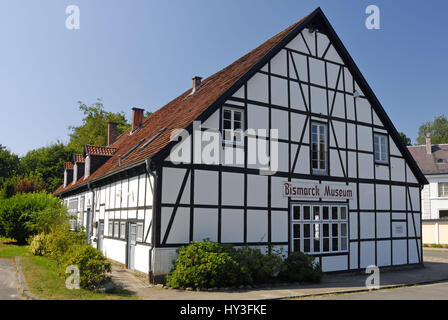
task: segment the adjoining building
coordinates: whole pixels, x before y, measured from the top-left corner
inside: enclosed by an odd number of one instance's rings
[[[283,247],[284,252],[303,251],[316,257],[325,272],[363,269],[369,265],[398,266],[422,263],[420,190],[427,182],[381,105],[321,10],[319,8],[222,70],[204,80],[194,76],[192,87],[143,121],[143,110],[133,108],[132,129],[116,138],[114,125],[109,126],[109,146],[86,146],[83,155],[75,155],[72,163],[65,166],[65,183],[55,191],[87,229],[90,241],[110,258],[156,278],[169,272],[178,247],[205,238],[238,246],[248,245],[267,250]]]
[[[426,144],[417,146],[408,146],[409,150],[423,173],[427,179],[429,183],[423,187],[421,196],[422,200],[423,238],[423,243],[448,244],[448,144],[431,144],[431,138],[429,133],[426,137]]]

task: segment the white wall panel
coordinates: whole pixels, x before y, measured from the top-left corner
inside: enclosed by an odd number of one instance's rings
[[[373,212],[361,212],[360,215],[360,233],[361,239],[370,239],[375,238],[375,217]]]
[[[277,74],[283,76],[287,77],[287,52],[286,50],[282,50],[274,56],[271,60],[270,65],[271,63],[271,73]]]
[[[248,99],[261,102],[268,103],[268,76],[264,74],[258,73],[257,72],[247,83],[247,91]]]
[[[193,241],[202,241],[207,238],[208,238],[212,241],[216,242],[218,239],[218,209],[211,209],[195,208],[194,211]]]
[[[306,111],[306,107],[309,106],[309,99],[308,86],[306,85],[301,85],[302,89],[300,87],[299,83],[292,81],[290,81],[290,104],[291,108],[296,109],[303,111]]]
[[[302,52],[306,54],[309,54],[309,52],[305,43],[305,42],[300,34],[298,35],[286,45],[286,47],[294,50]]]
[[[278,138],[288,140],[289,136],[288,135],[288,112],[286,111],[279,110],[273,109],[271,112],[271,129],[277,129],[278,131]]]
[[[259,175],[252,175],[248,174],[247,177],[248,188],[247,189],[247,206],[258,206],[265,207],[267,206],[268,186],[268,177]]]
[[[288,240],[288,212],[286,211],[272,211],[271,214],[271,241],[276,242],[287,242]]]
[[[290,77],[297,80],[296,69],[299,76],[300,81],[303,81],[308,82],[308,74],[307,61],[307,57],[304,55],[293,52],[292,55],[293,59],[290,58]],[[295,69],[294,67],[295,64]]]
[[[374,189],[372,184],[365,184],[361,183],[360,185],[359,183],[359,190],[360,196],[359,194],[360,202],[360,209],[374,209]]]
[[[244,242],[244,210],[222,209],[221,224],[221,242]]]
[[[371,154],[359,153],[358,152],[358,156],[359,176],[360,178],[373,179],[374,179],[373,161],[373,157]]]
[[[415,240],[414,239],[410,239],[408,240],[409,252],[409,263],[419,263],[419,256],[417,244]]]
[[[361,268],[365,268],[371,265],[375,265],[375,242],[373,241],[362,241],[364,242],[360,242],[361,249],[360,247],[361,254],[360,265]]]
[[[321,88],[312,86],[311,89],[311,111],[314,113],[323,114],[321,115],[326,115],[328,114],[327,109],[327,103],[326,90]]]
[[[222,205],[244,205],[244,174],[232,173],[226,172],[222,172]]]
[[[390,213],[381,212],[377,212],[377,218],[376,216],[377,222],[377,237],[380,238],[389,238],[390,236]]]
[[[194,196],[194,200],[195,204],[205,204],[218,205],[218,173],[214,171],[195,170]]]
[[[247,242],[268,242],[268,216],[267,211],[257,210],[247,210]]]
[[[306,118],[306,116],[304,115],[299,114],[295,113],[291,113],[291,141],[299,142],[302,134]],[[303,141],[305,142],[309,141],[309,130],[305,129],[305,132],[303,137]],[[308,122],[306,127],[308,128]]]
[[[259,134],[258,131],[260,129],[266,129],[268,128],[269,120],[269,109],[264,107],[249,104],[247,108],[248,115],[247,119],[248,123],[248,128],[253,129]]]
[[[407,255],[406,244],[407,240],[393,240],[393,262],[392,260],[393,265],[399,265],[406,264],[407,262]]]
[[[358,131],[358,148],[361,150],[373,152],[372,141],[372,130],[370,127],[359,125],[357,125]]]
[[[357,229],[358,223],[358,213],[356,212],[351,212],[349,213],[350,235],[350,239],[358,239],[358,227]]]
[[[357,242],[354,242],[350,243],[350,269],[358,269],[358,244]]]
[[[371,112],[371,108],[369,103],[367,99],[363,98],[356,98],[355,101],[356,102],[357,116],[358,121],[365,122],[371,124],[372,122]]]
[[[377,184],[376,187],[376,209],[381,210],[390,210],[390,189],[389,185],[385,185]]]
[[[220,126],[219,123],[221,109],[218,109],[209,117],[202,123],[202,127],[205,128],[219,129]],[[233,101],[232,103],[234,103]]]
[[[274,207],[281,207],[286,208],[288,205],[288,199],[282,195],[282,187],[285,181],[287,181],[283,178],[273,177],[271,179],[271,206]]]
[[[275,105],[278,105],[284,107],[288,107],[288,83],[286,79],[280,78],[273,76],[271,76],[271,103]]]
[[[185,208],[179,207],[177,210],[176,215],[173,221],[172,227],[167,239],[167,243],[189,243],[190,213],[190,208]],[[161,212],[161,239],[163,240],[172,212],[173,212],[173,208],[162,207]]]
[[[391,164],[391,179],[395,181],[400,181],[404,182],[405,180],[405,164],[404,159],[392,158],[391,156],[390,160]]]
[[[390,266],[391,264],[391,242],[389,241],[378,241],[377,244],[377,262],[378,266]]]
[[[306,42],[311,53],[311,55],[316,55],[315,46],[316,48],[315,35],[316,34],[308,32],[308,30],[306,29],[301,32],[303,36],[303,37]]]
[[[347,270],[348,268],[347,262],[348,263],[347,255],[341,255],[339,256],[334,256],[322,257],[322,271],[325,272],[338,271],[343,270]]]
[[[187,170],[185,169],[164,167],[162,173],[162,203],[175,203],[181,188],[184,177]],[[184,194],[189,197],[189,183],[184,190]]]
[[[325,86],[325,66],[323,61],[321,60],[316,59],[312,58],[309,58],[310,79],[310,82],[318,85]]]
[[[406,208],[406,204],[405,187],[399,186],[392,186],[392,210],[405,210]]]

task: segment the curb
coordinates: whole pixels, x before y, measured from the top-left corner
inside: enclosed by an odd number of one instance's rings
[[[14,259],[16,266],[17,274],[19,282],[19,292],[29,300],[40,300],[39,298],[30,292],[26,284],[26,282],[22,272],[19,259],[20,259],[17,255]]]
[[[448,281],[448,278],[440,278],[442,279],[424,281],[412,283],[393,284],[389,285],[384,285],[377,289],[369,289],[365,288],[361,289],[346,290],[336,291],[323,292],[319,293],[309,294],[294,296],[286,296],[277,298],[261,299],[259,300],[274,300],[295,299],[299,299],[312,297],[316,297],[330,295],[338,295],[356,293],[361,293],[365,292],[385,290],[389,289],[404,288],[413,286],[418,285],[426,285],[438,283],[445,281]]]

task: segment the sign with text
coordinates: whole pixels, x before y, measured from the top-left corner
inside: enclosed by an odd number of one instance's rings
[[[338,200],[353,199],[353,191],[351,186],[346,185],[342,185],[322,184],[316,183],[312,184],[308,183],[299,183],[285,182],[282,187],[284,197],[299,198],[310,198],[317,199],[321,198],[326,199],[340,199]]]

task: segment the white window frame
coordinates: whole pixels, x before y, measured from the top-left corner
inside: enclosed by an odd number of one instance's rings
[[[109,237],[113,237],[113,229],[114,223],[113,225],[113,220],[109,220],[108,225],[108,235]]]
[[[291,222],[291,251],[300,251],[310,255],[321,255],[337,253],[347,253],[349,250],[349,231],[348,220],[349,212],[348,205],[343,203],[292,203]],[[298,220],[294,215],[294,207],[300,207],[300,216]],[[310,219],[305,219],[304,214],[304,207],[309,207]],[[305,225],[310,225],[310,233],[308,237],[305,237],[304,230]],[[313,211],[315,207],[320,209],[318,219],[314,219]],[[328,219],[323,219],[324,207],[328,207]],[[309,251],[305,251],[304,241],[309,239]],[[328,239],[328,250],[324,252],[324,239]],[[328,236],[324,236],[324,224],[328,225]],[[319,250],[315,250],[314,246],[316,238],[319,242]],[[299,226],[299,237],[296,236],[295,231],[295,225]],[[336,208],[337,216],[335,219],[333,216],[333,208]],[[337,248],[335,251],[333,244],[333,240],[337,240]],[[300,248],[297,250],[295,240],[299,240],[299,244]],[[317,230],[318,238],[313,237],[313,233]],[[335,226],[337,235],[333,235],[333,226]],[[343,240],[345,245],[345,249],[342,249]],[[345,209],[345,217],[341,216]],[[345,233],[343,236],[342,231],[345,227]],[[312,228],[316,226],[320,226],[317,228]]]
[[[244,145],[244,124],[245,118],[244,109],[237,108],[233,107],[223,107],[222,110],[222,136],[223,142],[226,144],[239,145]],[[241,129],[236,129],[241,131],[240,141],[235,140],[234,127],[235,129],[235,113],[237,112],[241,114]],[[229,129],[224,129],[224,124],[225,120],[224,115],[226,111],[230,111],[231,113],[231,121],[230,119],[231,128]],[[230,140],[226,139],[226,130],[230,130],[230,135],[231,133],[232,140]]]
[[[144,227],[143,222],[137,222],[136,233],[136,241],[139,242],[143,242],[144,234]],[[139,236],[139,230],[141,230],[141,236]]]
[[[119,238],[119,228],[120,226],[119,221],[115,220],[113,226],[114,226],[113,237],[115,238]]]
[[[439,198],[443,198],[448,197],[448,182],[438,182],[438,196]],[[442,194],[441,191],[441,186],[442,188]]]
[[[328,130],[328,126],[326,123],[318,122],[311,122],[311,144],[310,148],[311,154],[311,166],[313,174],[326,175],[328,174],[328,135],[327,137]],[[317,126],[317,151],[318,157],[317,161],[318,165],[318,168],[314,168],[313,165],[314,160],[313,159],[313,126]],[[321,142],[320,137],[322,133],[322,129],[323,130],[324,154],[324,160],[325,168],[321,168],[321,162],[322,160],[320,156],[321,154]]]
[[[119,228],[120,235],[120,239],[125,239],[126,235],[126,222],[124,221],[120,221]],[[124,224],[124,228],[123,226]]]
[[[389,162],[388,145],[388,136],[384,134],[378,133],[374,133],[374,155],[375,163],[386,164],[390,163]],[[377,138],[378,140],[378,154],[379,158],[377,158],[376,145],[377,147]],[[384,141],[384,145],[382,144],[382,140]]]

